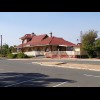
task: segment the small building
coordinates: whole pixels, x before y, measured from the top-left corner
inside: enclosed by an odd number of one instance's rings
[[[51,35],[53,34],[51,32],[49,37],[47,34],[37,35],[33,33],[31,34],[27,34],[19,39],[23,40],[22,41],[22,43],[15,48],[17,48],[17,52],[23,52],[29,56],[42,56],[54,58],[57,57],[63,58],[61,57],[72,57],[70,58],[74,57],[75,58],[77,54],[79,54],[77,50],[75,52],[75,48],[78,46],[75,44],[65,40],[62,38],[56,37]]]

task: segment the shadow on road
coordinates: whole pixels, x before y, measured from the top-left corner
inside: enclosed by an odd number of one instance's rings
[[[53,78],[51,78],[47,75],[39,73],[0,73],[0,87],[47,87],[51,84],[54,83],[58,84],[64,82],[70,83],[74,83],[77,81],[67,79]]]

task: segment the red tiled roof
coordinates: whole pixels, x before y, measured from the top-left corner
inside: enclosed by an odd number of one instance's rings
[[[77,45],[72,43],[68,41],[67,41],[62,38],[54,37],[48,37],[48,35],[46,34],[42,34],[44,35],[37,35],[32,37],[32,40],[27,43],[23,44],[23,47],[29,45],[30,46],[43,45],[61,45],[64,46],[62,45],[67,46],[75,46]],[[16,46],[18,47],[22,47],[22,45],[18,45],[20,46]]]
[[[31,39],[33,36],[30,34],[26,34],[26,35],[20,38],[21,39]]]
[[[22,48],[22,44],[21,44],[17,46],[15,47],[17,48]],[[26,44],[28,43],[23,43],[23,48]]]
[[[77,45],[72,43],[68,41],[67,41],[62,38],[54,37],[49,37],[45,39],[41,42],[42,45],[46,44],[45,45],[47,44],[52,45],[62,45],[71,46],[75,46]]]
[[[49,37],[47,38],[40,42],[42,43],[39,44],[44,45],[50,44],[50,43],[53,38],[54,37]]]
[[[27,45],[31,45],[32,46],[41,44],[41,41],[47,36],[48,38],[48,35],[47,34],[43,34],[43,35],[34,36],[31,41],[27,43]]]

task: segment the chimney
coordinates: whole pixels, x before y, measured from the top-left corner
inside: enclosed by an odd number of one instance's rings
[[[52,31],[50,34],[50,37],[52,37]]]
[[[31,33],[32,36],[35,36],[35,33]]]

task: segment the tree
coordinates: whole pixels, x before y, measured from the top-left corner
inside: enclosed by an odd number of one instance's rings
[[[10,54],[9,45],[8,44],[4,44],[2,47],[2,52],[3,56],[6,56],[9,52]]]
[[[97,56],[100,57],[100,38],[98,38],[95,42],[95,49],[96,47]]]
[[[89,59],[90,58],[92,58],[95,52],[94,52],[96,48],[95,47],[95,41],[98,36],[97,35],[97,31],[91,30],[89,30],[89,31],[85,33],[82,37],[82,48],[87,51]]]
[[[2,55],[1,55],[0,56],[6,56],[5,57],[9,54],[14,52],[18,52],[17,51],[16,47],[15,49],[16,45],[8,47],[10,46],[8,44],[4,44],[2,47]],[[0,55],[1,53],[1,51],[0,49]]]
[[[9,50],[10,48],[10,53],[17,52],[17,51],[16,47],[15,49],[16,45],[12,46],[10,46]]]

